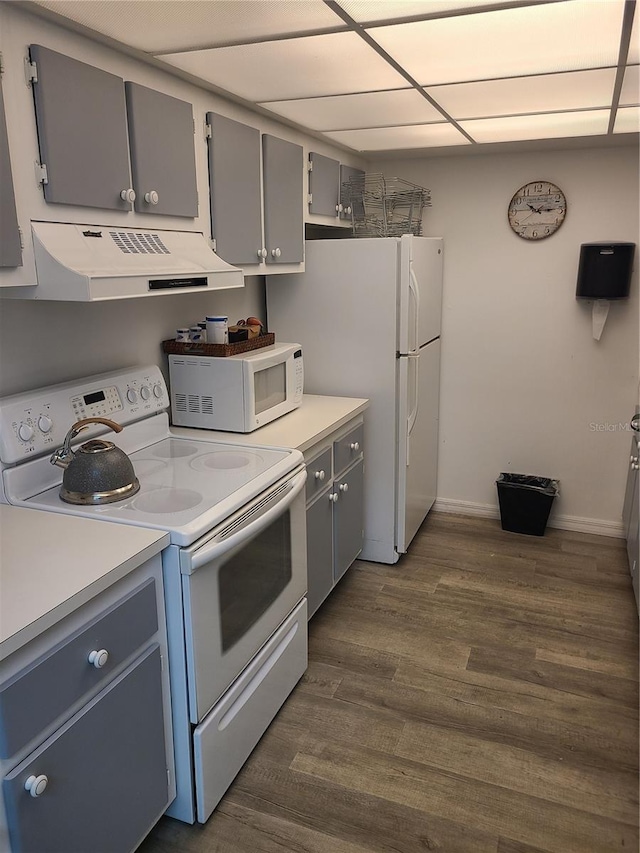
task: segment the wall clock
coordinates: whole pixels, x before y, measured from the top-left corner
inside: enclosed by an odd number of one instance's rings
[[[536,181],[527,183],[516,191],[510,202],[508,210],[508,218],[509,224],[515,233],[523,239],[536,241],[550,236],[557,231],[565,219],[567,208],[566,200],[562,191],[553,183],[546,181]]]

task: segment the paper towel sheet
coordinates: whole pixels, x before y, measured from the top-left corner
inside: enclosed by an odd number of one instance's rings
[[[608,315],[610,304],[609,300],[595,300],[593,304],[592,315],[592,324],[593,338],[599,341]]]

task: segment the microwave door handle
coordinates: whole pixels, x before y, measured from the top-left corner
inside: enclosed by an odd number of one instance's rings
[[[191,574],[204,565],[223,556],[238,546],[244,543],[267,527],[292,504],[305,485],[306,477],[306,471],[300,471],[290,482],[290,491],[275,504],[257,518],[244,525],[228,537],[221,541],[214,539],[194,552],[189,562],[189,567],[182,573]]]

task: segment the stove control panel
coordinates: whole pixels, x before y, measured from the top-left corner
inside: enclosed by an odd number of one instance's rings
[[[61,446],[68,431],[75,422],[90,417],[104,417],[125,425],[145,418],[169,408],[169,398],[163,376],[157,366],[106,373],[0,399],[0,459],[5,465],[50,453]],[[102,425],[95,425],[82,432],[79,442],[109,430]]]

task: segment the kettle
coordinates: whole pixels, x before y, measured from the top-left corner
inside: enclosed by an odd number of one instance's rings
[[[140,484],[136,476],[131,461],[125,452],[111,442],[103,439],[93,439],[84,443],[75,452],[71,448],[71,442],[83,430],[93,423],[104,424],[117,433],[122,431],[122,426],[106,418],[93,417],[78,421],[71,427],[66,436],[62,447],[55,451],[50,459],[51,464],[64,468],[64,473],[60,496],[63,501],[74,504],[93,505],[109,503],[121,500],[136,494],[140,488]]]

